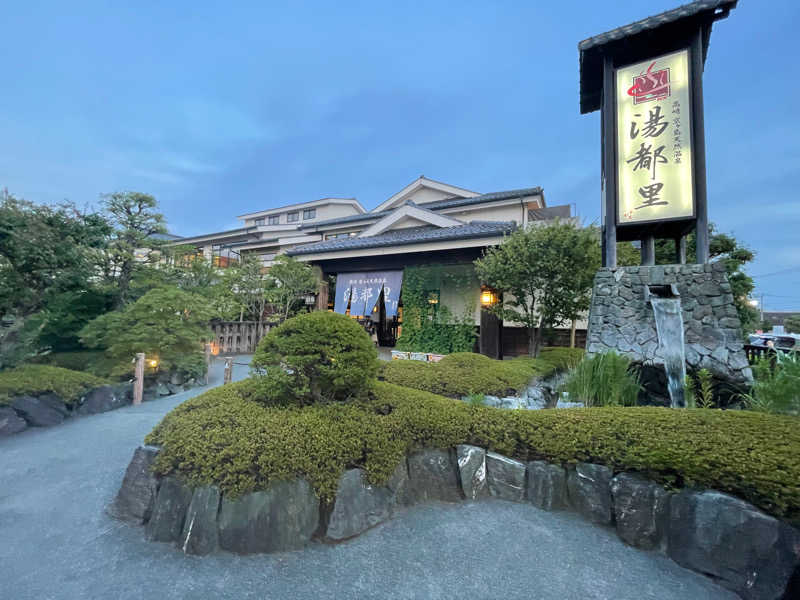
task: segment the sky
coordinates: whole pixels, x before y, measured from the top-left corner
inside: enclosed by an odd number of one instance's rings
[[[155,195],[173,233],[193,235],[236,227],[239,214],[326,197],[354,197],[371,209],[421,175],[483,193],[542,185],[548,205],[571,203],[588,224],[600,218],[600,114],[580,115],[578,41],[678,5],[680,0],[520,2],[347,2],[331,3],[219,2],[14,2],[3,6],[0,67],[4,76],[0,104],[0,189],[35,202],[71,201],[83,206],[97,206],[101,194],[130,189]],[[709,211],[711,220],[757,253],[750,268],[766,310],[800,310],[800,120],[800,69],[796,38],[800,4],[794,0],[741,0],[729,18],[714,25],[704,79]]]

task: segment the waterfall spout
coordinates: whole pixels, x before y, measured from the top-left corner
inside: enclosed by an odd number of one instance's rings
[[[653,308],[659,345],[664,360],[670,398],[672,408],[683,408],[686,404],[684,396],[684,383],[686,375],[683,322],[679,297],[658,297],[652,294],[649,299]]]

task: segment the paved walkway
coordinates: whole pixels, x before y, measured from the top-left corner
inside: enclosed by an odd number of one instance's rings
[[[146,542],[142,529],[125,525],[108,518],[103,510],[116,493],[133,450],[168,410],[200,392],[202,388],[138,406],[72,420],[50,429],[34,429],[0,441],[0,600],[92,599],[129,600],[243,598],[286,600],[327,598],[468,599],[601,600],[735,599],[734,595],[658,555],[638,551],[623,545],[612,531],[590,525],[573,515],[543,512],[531,506],[497,501],[451,505],[421,505],[353,540],[334,546],[315,544],[299,552],[241,557],[225,553],[203,558],[184,556],[171,545]],[[222,382],[219,363],[212,372],[212,386]],[[247,367],[236,366],[235,379],[247,376]]]

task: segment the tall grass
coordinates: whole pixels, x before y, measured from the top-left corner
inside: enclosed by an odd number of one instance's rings
[[[758,360],[753,367],[755,381],[750,393],[741,395],[746,407],[752,410],[772,413],[800,415],[800,353],[794,352],[788,354],[778,354],[775,358],[774,368],[769,357],[764,357]]]
[[[613,352],[610,352],[583,359],[568,376],[561,390],[568,392],[571,400],[584,402],[587,407],[594,406],[631,406],[636,404],[637,397],[641,387],[638,380],[638,372],[633,368],[629,359]]]

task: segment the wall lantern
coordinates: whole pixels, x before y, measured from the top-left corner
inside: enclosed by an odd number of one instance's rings
[[[496,292],[490,288],[486,287],[482,287],[480,296],[480,300],[481,306],[488,308],[496,304],[498,299]]]
[[[306,294],[304,297],[304,301],[305,305],[310,305],[308,306],[315,304],[316,300],[316,295],[314,294]]]
[[[149,366],[155,370],[158,366],[159,362],[157,358],[152,358],[147,361]]]
[[[435,305],[439,303],[439,291],[437,290],[432,290],[427,292],[427,302],[432,305]]]

